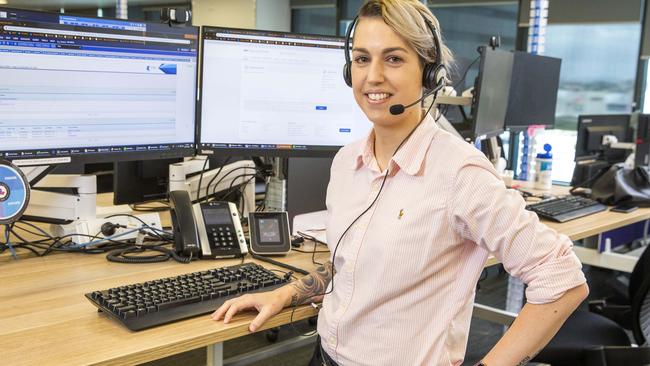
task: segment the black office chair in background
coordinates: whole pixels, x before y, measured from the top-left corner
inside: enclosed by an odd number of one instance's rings
[[[646,248],[636,265],[630,277],[629,292],[629,306],[616,305],[611,308],[604,302],[590,303],[590,311],[577,311],[573,313],[548,345],[532,361],[546,363],[555,366],[645,366],[650,364],[650,250]],[[635,341],[638,347],[634,347],[623,327],[630,325],[634,335]]]

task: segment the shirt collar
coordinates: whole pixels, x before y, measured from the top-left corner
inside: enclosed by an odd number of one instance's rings
[[[427,153],[430,143],[438,128],[431,115],[427,114],[424,119],[405,143],[401,147],[397,153],[392,157],[389,163],[390,175],[396,174],[399,169],[410,175],[417,175],[421,170],[423,166],[425,154]],[[364,166],[372,170],[380,171],[374,155],[374,144],[375,138],[374,129],[372,129],[360,146],[356,156],[353,162],[353,169],[357,170]]]

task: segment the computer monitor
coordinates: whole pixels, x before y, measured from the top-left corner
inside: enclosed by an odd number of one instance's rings
[[[154,23],[74,16],[56,13],[0,8],[0,123],[0,156],[21,165],[47,165],[72,162],[94,162],[189,156],[195,153],[195,126],[198,32],[196,27],[174,27]]]
[[[545,125],[549,127],[555,126],[555,114],[560,75],[561,59],[531,54],[526,52],[516,51],[514,55],[508,105],[505,120],[505,128],[513,130],[522,130],[531,125]]]
[[[365,136],[371,128],[371,124],[355,102],[351,88],[347,87],[342,77],[342,69],[344,62],[344,39],[339,37],[292,34],[288,33],[211,27],[202,27],[202,55],[199,153],[247,155],[324,157],[334,155],[340,147]]]
[[[474,85],[474,94],[472,102],[472,125],[469,130],[464,133],[465,137],[476,139],[481,139],[494,136],[503,131],[505,118],[508,102],[514,53],[483,46],[479,48],[480,56],[479,72]]]
[[[630,114],[611,115],[582,115],[578,117],[577,138],[575,159],[577,160],[582,158],[599,157],[606,153],[606,146],[602,144],[604,135],[612,135],[616,137],[619,142],[633,142],[633,132],[630,126]],[[614,149],[620,151],[611,151],[617,155],[621,155],[624,160],[626,152],[624,149]],[[609,158],[620,160],[617,156],[613,156]]]
[[[164,159],[140,161],[116,162],[113,169],[113,188],[114,192],[113,201],[114,205],[125,204],[132,204],[157,200],[167,199],[169,180],[169,165],[183,161],[179,158],[173,159]]]

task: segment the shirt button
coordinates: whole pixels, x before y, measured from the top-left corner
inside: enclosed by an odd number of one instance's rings
[[[334,336],[331,336],[329,339],[329,343],[333,346],[335,345],[336,339]]]

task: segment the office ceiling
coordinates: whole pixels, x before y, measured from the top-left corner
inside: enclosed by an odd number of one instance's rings
[[[8,2],[5,6],[28,9],[58,9],[62,7],[71,9],[76,8],[103,8],[114,7],[117,1],[113,0],[5,0]],[[128,4],[142,6],[152,5],[179,4],[189,3],[189,0],[128,0]]]

